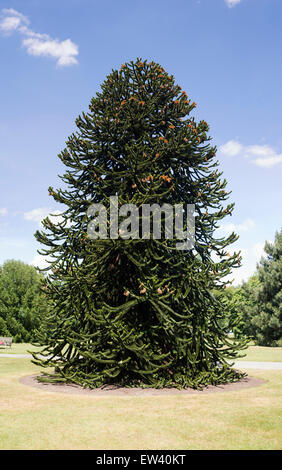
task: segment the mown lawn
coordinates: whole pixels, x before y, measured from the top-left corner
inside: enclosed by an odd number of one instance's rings
[[[107,450],[124,449],[198,449],[202,450],[213,449],[257,449],[268,450],[281,449],[282,439],[281,419],[282,403],[281,395],[282,371],[250,371],[250,375],[266,379],[267,383],[255,388],[202,395],[139,396],[114,396],[96,397],[49,392],[30,387],[19,383],[19,377],[39,372],[38,368],[27,359],[9,358],[1,357],[0,362],[0,449],[103,449]]]
[[[271,347],[253,346],[249,346],[245,353],[247,353],[245,357],[239,358],[238,359],[238,360],[243,361],[255,361],[262,362],[266,361],[275,362],[282,362],[282,347]]]
[[[0,346],[0,354],[28,354],[28,352],[26,352],[30,350],[34,351],[38,350],[41,348],[37,348],[28,343],[12,343],[12,346],[10,347],[6,347]]]

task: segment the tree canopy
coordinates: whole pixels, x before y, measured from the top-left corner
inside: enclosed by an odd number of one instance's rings
[[[217,239],[214,234],[218,222],[232,213],[234,203],[228,203],[229,194],[215,158],[217,149],[210,144],[209,127],[206,121],[196,121],[192,114],[196,105],[187,94],[158,63],[139,60],[123,64],[119,70],[113,70],[90,103],[88,113],[83,112],[76,120],[77,130],[66,142],[66,148],[58,155],[67,169],[61,178],[67,187],[56,189],[49,187],[50,196],[66,207],[61,221],[56,224],[47,217],[43,223],[45,230],[36,232],[36,238],[45,248],[40,251],[52,260],[45,287],[46,294],[52,301],[52,312],[46,322],[46,329],[38,332],[38,344],[44,347],[45,360],[34,354],[34,362],[45,367],[54,366],[55,373],[47,375],[40,380],[71,381],[85,386],[94,387],[109,383],[150,386],[199,386],[237,380],[242,376],[228,364],[227,359],[234,358],[243,345],[240,340],[230,342],[228,338],[229,325],[219,325],[225,311],[211,290],[226,288],[225,276],[241,263],[239,253],[231,255],[226,248],[238,238],[234,232],[229,237]],[[111,196],[117,197],[119,205],[130,204],[137,209],[141,221],[141,207],[145,204],[194,204],[196,217],[195,246],[189,250],[178,250],[176,237],[157,239],[123,235],[93,240],[88,233],[89,216],[88,210],[92,203],[102,203],[108,214],[111,209]],[[187,229],[187,217],[183,222]]]

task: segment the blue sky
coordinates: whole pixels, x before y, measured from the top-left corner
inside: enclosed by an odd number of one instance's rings
[[[119,68],[121,64],[139,57],[160,63],[197,104],[196,119],[206,119],[210,126],[210,134],[218,150],[217,157],[232,194],[230,200],[236,202],[233,217],[223,222],[222,233],[229,233],[233,228],[240,237],[231,249],[242,250],[243,266],[234,272],[235,284],[251,276],[262,253],[265,240],[273,241],[275,232],[281,228],[282,133],[281,55],[282,37],[282,0],[145,0],[141,2],[125,0],[50,0],[46,2],[38,0],[0,1],[0,39],[1,61],[0,90],[0,263],[7,259],[20,259],[28,263],[42,265],[43,261],[36,252],[40,247],[34,238],[34,232],[39,227],[40,219],[48,214],[61,209],[48,195],[48,186],[60,187],[58,175],[65,171],[57,156],[64,147],[66,139],[75,129],[74,120],[87,106],[112,68]]]

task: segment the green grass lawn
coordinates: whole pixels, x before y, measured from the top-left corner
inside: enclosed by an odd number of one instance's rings
[[[238,358],[238,360],[243,361],[255,361],[262,362],[266,361],[275,362],[282,362],[282,347],[271,347],[253,346],[253,345],[248,347],[248,349],[244,352],[246,352],[246,356],[241,358]]]
[[[12,343],[11,349],[10,347],[4,347],[0,346],[0,355],[1,353],[4,354],[25,354],[29,353],[26,351],[30,350],[35,351],[40,349],[41,348],[37,348],[28,343]]]
[[[281,397],[282,371],[250,371],[251,376],[267,379],[267,383],[255,388],[211,394],[155,396],[102,396],[69,395],[36,389],[19,383],[19,377],[39,372],[38,368],[27,359],[1,357],[0,362],[0,449],[69,449],[139,449],[143,450],[158,449],[211,449],[226,450],[233,449],[268,450],[281,449],[282,436],[281,423],[282,402]]]

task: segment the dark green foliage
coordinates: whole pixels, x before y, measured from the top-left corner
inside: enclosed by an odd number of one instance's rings
[[[259,278],[256,272],[253,276],[251,276],[247,282],[243,282],[242,285],[234,289],[232,298],[232,302],[235,310],[242,320],[240,323],[240,327],[238,331],[237,329],[238,334],[245,335],[249,337],[250,339],[255,340],[256,336],[256,329],[253,320],[254,316],[257,314],[258,304],[258,294],[260,286]]]
[[[247,324],[249,329],[249,333],[255,340],[258,345],[265,346],[281,346],[282,342],[282,231],[276,233],[275,240],[273,244],[266,242],[264,249],[267,256],[260,261],[257,272],[257,287],[250,292],[250,285],[244,286],[244,290],[249,290],[250,294],[250,301],[252,305],[244,309],[248,319]]]
[[[213,234],[218,222],[232,212],[233,204],[224,205],[229,195],[225,190],[226,184],[217,168],[216,149],[209,144],[208,127],[205,121],[196,122],[191,113],[196,106],[159,64],[138,61],[121,67],[110,74],[102,85],[102,90],[91,101],[88,114],[84,113],[76,120],[77,132],[71,135],[59,157],[67,169],[62,179],[67,189],[49,189],[50,195],[66,208],[61,222],[54,224],[48,218],[44,220],[45,232],[36,232],[36,239],[47,248],[40,252],[52,258],[51,271],[46,279],[45,291],[53,306],[52,313],[38,333],[37,345],[43,346],[44,360],[34,353],[34,362],[43,367],[54,366],[54,374],[46,375],[42,380],[74,382],[89,387],[97,387],[107,383],[114,383],[125,386],[188,386],[195,387],[238,380],[243,375],[229,367],[226,359],[235,358],[243,342],[228,340],[229,325],[219,326],[225,314],[220,301],[211,293],[215,289],[223,289],[226,285],[223,279],[240,261],[240,254],[229,255],[226,248],[238,238],[233,232],[228,238],[216,239]],[[87,226],[90,220],[86,213],[91,204],[102,202],[109,210],[109,196],[118,195],[120,205],[130,202],[138,207],[145,203],[195,204],[196,216],[196,249],[181,252],[175,248],[176,240],[122,239],[90,240],[87,234]]]
[[[40,322],[40,315],[46,313],[48,308],[47,304],[40,290],[40,285],[42,276],[37,273],[35,268],[20,261],[10,260],[4,263],[0,270],[0,336],[12,336],[15,342],[27,342],[31,340],[33,336],[33,330],[39,326]]]
[[[0,336],[11,336],[10,331],[8,329],[7,325],[5,321],[1,316],[0,318]]]
[[[229,288],[224,291],[225,302],[229,303],[228,316],[233,311],[240,320],[235,332],[236,335],[245,335],[254,340],[257,345],[264,346],[282,346],[282,232],[276,234],[274,244],[266,243],[264,248],[267,256],[261,260],[257,267],[257,271],[247,282],[243,282],[242,285],[236,288]]]
[[[244,338],[250,336],[250,333],[247,327],[246,318],[246,308],[249,301],[249,297],[245,298],[243,292],[243,288],[230,286],[223,290],[215,290],[214,294],[221,303],[221,308],[225,313],[221,322],[221,326],[230,328],[229,335],[238,338]]]

